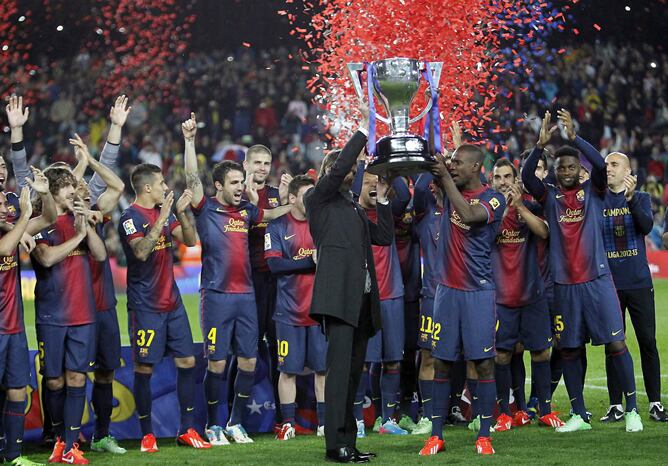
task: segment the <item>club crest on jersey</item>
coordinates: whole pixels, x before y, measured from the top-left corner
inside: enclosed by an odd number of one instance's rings
[[[244,209],[239,212],[240,216],[245,217],[249,216],[248,215],[247,211]]]
[[[578,191],[576,195],[576,199],[580,202],[584,201],[585,197],[585,193],[583,189],[582,189]]]
[[[148,348],[142,347],[143,348],[139,348],[139,356],[142,357],[147,357],[148,355]]]
[[[274,208],[278,206],[279,204],[279,202],[277,198],[268,198],[268,203],[271,208]]]
[[[8,209],[8,216],[15,216],[17,213],[16,208],[12,205],[10,204],[7,209]]]
[[[413,216],[411,212],[405,212],[402,219],[402,223],[406,224],[410,224],[412,222]]]

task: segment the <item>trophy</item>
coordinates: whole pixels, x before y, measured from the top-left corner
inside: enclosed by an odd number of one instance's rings
[[[367,150],[373,158],[366,170],[374,174],[384,174],[391,171],[401,175],[413,175],[422,171],[428,171],[435,160],[431,154],[428,141],[430,127],[434,127],[434,149],[440,153],[440,127],[437,90],[443,64],[442,62],[431,63],[410,58],[390,58],[369,63],[349,63],[348,68],[358,97],[363,98],[362,73],[366,69],[366,83],[369,105],[369,139]],[[410,118],[410,106],[419,88],[421,79],[425,79],[429,87],[430,97],[425,108],[416,117]],[[375,136],[376,119],[388,125],[391,134],[376,141]],[[409,133],[410,125],[422,119],[427,114],[424,136]],[[387,117],[377,114],[375,110],[374,95],[385,109]]]

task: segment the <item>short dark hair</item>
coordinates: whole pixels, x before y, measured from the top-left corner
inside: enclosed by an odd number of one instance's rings
[[[288,193],[297,196],[300,189],[306,186],[313,186],[315,183],[311,177],[307,175],[296,175],[290,182],[288,186]]]
[[[272,157],[272,153],[270,149],[264,145],[260,144],[255,144],[247,149],[245,156],[245,160],[249,160],[250,156],[256,153],[261,153],[263,152],[267,154],[271,157]]]
[[[480,147],[476,145],[470,144],[462,144],[457,148],[455,152],[463,152],[468,153],[474,156],[476,162],[478,162],[482,166],[485,157],[484,153]]]
[[[326,154],[322,161],[318,178],[319,179],[325,176],[326,172],[335,162],[341,152],[340,148],[331,151]]]
[[[518,175],[517,169],[513,163],[509,160],[507,158],[501,157],[495,163],[493,167],[494,169],[504,167],[511,167],[513,174],[514,177],[516,178]]]
[[[245,172],[242,165],[235,161],[229,160],[225,160],[216,164],[213,169],[212,174],[213,182],[219,181],[223,186],[226,174],[232,171],[240,171],[245,176]]]
[[[557,149],[554,154],[555,159],[562,157],[568,156],[573,157],[579,159],[580,152],[575,148],[571,146],[565,145]]]
[[[131,184],[135,194],[139,194],[143,185],[147,184],[152,183],[155,175],[161,173],[161,168],[153,164],[143,163],[135,167],[131,174]]]

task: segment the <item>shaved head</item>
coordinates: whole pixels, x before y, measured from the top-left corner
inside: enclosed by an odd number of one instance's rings
[[[626,168],[630,168],[630,161],[627,155],[624,154],[620,152],[611,152],[605,159],[606,163],[610,160],[615,160],[624,167]]]

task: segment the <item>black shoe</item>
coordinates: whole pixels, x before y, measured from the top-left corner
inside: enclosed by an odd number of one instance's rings
[[[326,460],[334,462],[343,463],[368,463],[370,458],[358,456],[354,449],[351,447],[342,447],[337,449],[327,450],[326,453]]]
[[[377,457],[377,456],[375,453],[371,452],[361,452],[355,447],[353,447],[353,449],[356,455],[361,458],[365,458],[369,459]]]
[[[664,408],[661,403],[657,403],[650,409],[649,413],[652,420],[659,422],[668,422],[668,416],[666,413]]]
[[[615,406],[610,406],[607,412],[604,416],[600,418],[600,421],[606,423],[617,422],[621,422],[624,418],[624,412],[620,410]]]
[[[448,417],[448,424],[455,425],[467,425],[468,421],[466,419],[463,415],[459,406],[453,406]]]

